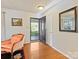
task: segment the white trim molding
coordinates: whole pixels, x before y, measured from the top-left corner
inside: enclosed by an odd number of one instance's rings
[[[47,43],[45,44],[47,44],[52,48],[54,49],[65,56],[70,59],[74,59],[65,53],[61,51],[55,47],[54,46],[52,47]]]
[[[64,53],[58,49],[54,47],[53,46],[54,49],[65,56],[70,59],[72,59],[70,56],[65,53]]]

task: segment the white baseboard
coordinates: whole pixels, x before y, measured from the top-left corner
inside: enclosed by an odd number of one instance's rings
[[[52,47],[60,53],[67,57],[67,58],[72,59],[70,56],[65,53],[64,53],[61,51],[54,47]]]
[[[53,48],[57,51],[65,56],[70,59],[74,59],[65,53],[54,47],[51,48]],[[49,43],[48,45],[50,46]]]

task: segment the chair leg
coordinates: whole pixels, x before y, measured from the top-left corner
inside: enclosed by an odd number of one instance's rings
[[[11,55],[11,59],[14,59],[14,56],[12,52]]]

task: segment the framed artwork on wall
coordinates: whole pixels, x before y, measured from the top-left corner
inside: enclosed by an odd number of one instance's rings
[[[77,32],[77,7],[73,7],[73,8],[67,10],[60,13],[59,14],[59,31],[70,32]]]
[[[22,26],[22,18],[12,18],[12,26]]]

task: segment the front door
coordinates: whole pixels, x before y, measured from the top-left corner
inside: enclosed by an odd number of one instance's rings
[[[40,31],[40,41],[44,43],[46,43],[46,16],[43,17],[39,19],[40,21],[40,29],[39,27]]]
[[[30,30],[30,35],[31,33],[30,38],[32,42],[35,41],[40,41],[44,43],[46,43],[46,16],[45,16],[41,18],[31,18],[30,24],[31,22],[30,27],[31,27]]]
[[[31,26],[30,31],[31,36],[30,34],[31,43],[32,42],[39,41],[39,19],[37,18],[31,18],[30,23],[30,28]]]

